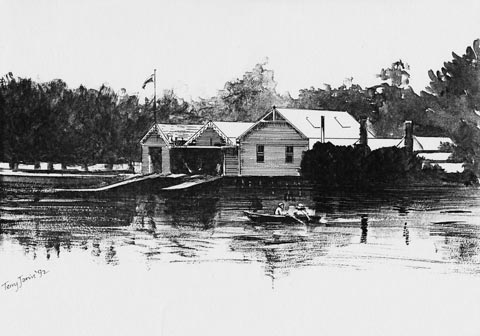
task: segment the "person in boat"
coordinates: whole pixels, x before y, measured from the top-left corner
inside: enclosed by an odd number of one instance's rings
[[[301,218],[306,218],[309,222],[311,219],[309,215],[308,215],[306,207],[301,203],[299,203],[296,207],[296,209],[293,216]]]
[[[275,210],[274,214],[277,215],[285,215],[286,211],[285,213],[285,206],[283,202],[280,202]]]

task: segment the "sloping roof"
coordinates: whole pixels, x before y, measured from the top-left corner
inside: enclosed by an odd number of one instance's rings
[[[241,134],[236,138],[243,138],[252,131],[256,129],[258,125],[262,123],[269,122],[274,120],[283,121],[290,125],[303,139],[308,139],[308,136],[303,133],[299,128],[279,112],[277,108],[273,107],[256,122],[254,123],[249,127]]]
[[[422,148],[417,150],[438,150],[442,142],[443,143],[448,143],[453,144],[453,140],[447,137],[421,137],[415,136],[415,137],[419,142]],[[414,150],[416,150],[415,147]]]
[[[236,139],[241,135],[255,123],[247,122],[220,122],[214,121],[216,122],[212,122],[235,144],[236,143]]]
[[[196,131],[188,140],[184,145],[189,145],[204,133],[206,129],[211,128],[221,137],[225,140],[228,145],[235,145],[237,137],[242,134],[249,128],[253,125],[253,123],[239,122],[217,122],[209,121]]]
[[[413,139],[414,139],[413,144],[413,150],[421,152],[422,151],[438,151],[441,143],[449,143],[453,144],[453,142],[450,138],[446,137],[420,137],[414,136]],[[398,147],[403,147],[405,146],[404,142],[404,138],[402,138],[401,143]]]
[[[157,124],[158,126],[168,139],[175,139],[175,138],[187,140],[199,130],[204,125],[198,125],[166,124]]]
[[[413,150],[418,152],[427,151],[438,151],[441,143],[449,143],[453,144],[453,142],[450,138],[446,137],[421,137],[413,136]],[[395,139],[389,138],[368,138],[368,145],[372,151],[373,150],[384,147],[390,147],[394,146],[399,147],[405,147],[405,138],[399,138]]]
[[[163,139],[167,144],[171,144],[176,138],[179,139],[187,140],[195,134],[203,125],[193,125],[171,124],[155,124],[150,129],[141,140],[140,143],[144,143],[152,133],[158,133]]]
[[[325,121],[325,139],[332,138],[338,138],[359,139],[359,133],[360,125],[348,112],[340,111],[316,110],[292,109],[277,108],[277,111],[304,134],[309,138],[321,138],[321,118],[324,117]]]
[[[168,141],[163,133],[157,126],[159,125],[155,124],[147,131],[147,132],[142,138],[140,141],[140,144],[144,144],[145,141],[153,134],[158,134],[163,139],[166,144],[168,144]]]

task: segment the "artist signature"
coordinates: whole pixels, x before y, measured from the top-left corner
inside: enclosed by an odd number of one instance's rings
[[[20,275],[13,281],[7,281],[1,284],[1,288],[3,288],[5,292],[6,291],[13,291],[18,292],[27,282],[31,282],[33,280],[39,279],[45,276],[49,271],[43,269],[39,269],[27,274],[23,275],[25,274]]]

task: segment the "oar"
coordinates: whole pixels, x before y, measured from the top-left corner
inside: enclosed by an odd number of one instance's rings
[[[303,225],[305,225],[307,224],[298,218],[292,215],[288,214],[287,216],[288,216],[294,219],[299,223]]]

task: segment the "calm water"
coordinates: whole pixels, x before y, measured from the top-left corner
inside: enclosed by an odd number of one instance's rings
[[[325,265],[362,269],[385,263],[405,267],[431,268],[441,272],[457,272],[480,273],[480,190],[460,187],[398,188],[365,192],[351,191],[317,191],[289,182],[273,185],[267,181],[227,182],[197,192],[169,194],[116,193],[99,197],[73,195],[60,198],[54,195],[19,193],[9,189],[1,204],[2,231],[0,237],[0,248],[8,242],[9,246],[28,257],[43,259],[60,258],[74,250],[84,251],[85,258],[97,258],[100,262],[115,265],[123,262],[117,252],[124,249],[125,258],[135,258],[148,264],[158,261],[179,262],[226,261],[261,264],[267,276],[275,278],[289,273],[300,267],[321,267]],[[260,212],[272,213],[279,200],[293,206],[300,201],[324,216],[327,222],[308,225],[294,224],[257,224],[249,222],[241,211],[256,209]]]
[[[432,334],[480,335],[477,323],[480,311],[480,190],[466,187],[404,187],[365,191],[316,190],[290,182],[272,184],[266,180],[246,182],[225,181],[196,192],[174,194],[127,192],[99,196],[57,195],[6,189],[1,204],[0,261],[0,282],[13,282],[19,274],[28,274],[39,268],[48,272],[42,279],[26,282],[18,295],[11,289],[0,288],[0,312],[16,322],[13,331],[27,335],[36,333],[21,323],[20,302],[30,307],[27,316],[35,316],[40,331],[51,331],[53,315],[56,321],[53,334],[129,334],[134,333],[172,335],[208,334],[270,334],[281,335],[326,333],[330,335],[359,334],[379,335]],[[272,213],[279,200],[291,205],[302,202],[326,218],[326,223],[303,224],[255,224],[243,216],[244,209]],[[113,324],[96,314],[113,315]],[[100,327],[89,330],[81,320]],[[9,304],[15,307],[9,316]],[[79,320],[70,320],[80,312]]]

